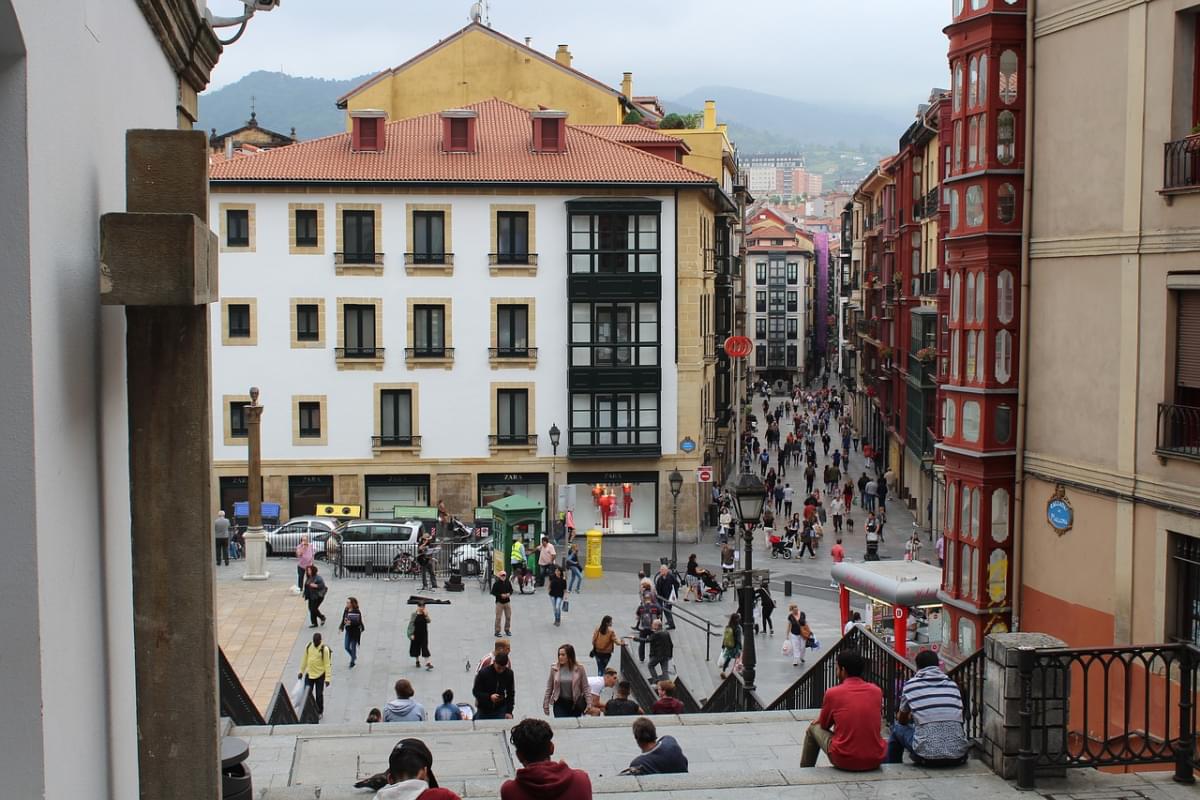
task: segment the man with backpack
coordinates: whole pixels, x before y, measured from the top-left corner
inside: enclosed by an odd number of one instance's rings
[[[307,645],[303,651],[298,679],[303,678],[306,693],[311,689],[313,693],[318,715],[323,715],[323,690],[331,681],[331,651],[329,647],[323,644],[322,636],[319,632],[313,634],[311,643]]]

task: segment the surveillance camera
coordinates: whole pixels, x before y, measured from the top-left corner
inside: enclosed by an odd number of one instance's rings
[[[270,11],[280,5],[281,0],[242,0],[243,4],[248,8],[255,11]]]

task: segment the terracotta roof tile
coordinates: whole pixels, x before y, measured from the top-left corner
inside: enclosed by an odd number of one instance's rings
[[[257,154],[210,159],[210,177],[213,181],[378,182],[447,183],[524,183],[713,184],[708,176],[588,130],[588,126],[567,126],[565,153],[535,153],[531,151],[532,125],[530,111],[495,98],[468,106],[478,112],[477,132],[478,150],[473,153],[446,153],[442,151],[442,121],[437,113],[386,123],[386,145],[382,152],[352,152],[349,132],[281,147]]]

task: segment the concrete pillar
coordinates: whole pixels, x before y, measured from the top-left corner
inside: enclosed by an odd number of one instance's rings
[[[982,730],[982,759],[999,775],[1008,780],[1016,779],[1020,744],[1021,678],[1018,668],[1018,659],[1023,648],[1044,648],[1065,647],[1065,642],[1052,636],[1036,633],[989,634],[984,643],[985,658],[983,687]],[[1034,703],[1032,746],[1035,752],[1044,751],[1053,758],[1061,753],[1066,745],[1064,731],[1069,712],[1069,674],[1064,667],[1035,665],[1030,686]],[[1038,768],[1037,775],[1064,775],[1064,767]]]

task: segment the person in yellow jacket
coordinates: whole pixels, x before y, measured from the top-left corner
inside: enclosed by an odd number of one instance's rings
[[[332,672],[332,661],[330,648],[323,644],[321,633],[314,633],[311,643],[305,646],[300,665],[300,672],[297,677],[304,680],[306,694],[312,688],[318,714],[323,716],[323,689],[331,682]]]

